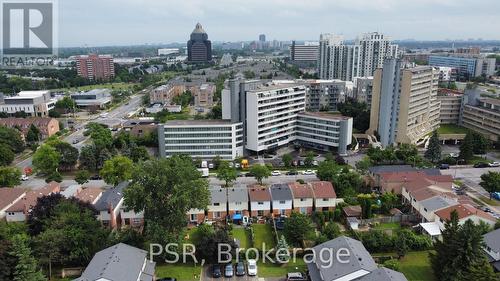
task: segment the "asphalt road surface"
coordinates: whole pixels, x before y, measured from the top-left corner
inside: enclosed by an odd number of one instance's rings
[[[280,176],[271,176],[263,180],[263,184],[270,184],[285,183],[294,182],[300,178],[306,182],[316,181],[319,179],[314,175],[298,175],[292,176],[282,175]],[[257,180],[253,177],[238,177],[234,184],[235,185],[240,185],[238,184],[244,185],[257,184]],[[223,181],[221,181],[214,177],[210,177],[209,180],[210,184],[215,185],[223,185],[226,183]]]

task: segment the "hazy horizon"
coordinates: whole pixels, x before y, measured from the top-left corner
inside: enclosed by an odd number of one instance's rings
[[[212,41],[244,41],[257,40],[259,34],[265,34],[268,41],[275,39],[282,41],[295,40],[318,40],[320,33],[329,33],[342,34],[347,39],[353,39],[361,33],[376,31],[381,32],[396,40],[412,39],[417,40],[466,40],[471,39],[500,40],[500,33],[497,28],[500,24],[500,0],[443,0],[438,2],[429,0],[417,0],[410,2],[398,0],[338,0],[334,1],[322,0],[261,0],[245,1],[223,0],[210,1],[196,0],[169,1],[147,0],[89,0],[84,2],[75,0],[59,0],[59,35],[60,47],[109,46],[182,43],[187,41],[197,22],[201,23]]]

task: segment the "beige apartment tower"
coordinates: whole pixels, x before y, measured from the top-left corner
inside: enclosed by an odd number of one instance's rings
[[[387,59],[384,63],[383,68],[375,70],[374,76],[371,109],[370,129],[366,132],[371,135],[375,135],[375,131],[380,137],[380,141],[383,147],[405,143],[418,145],[423,143],[431,132],[439,127],[440,121],[440,103],[437,98],[439,74],[436,70],[428,66],[422,66],[410,68],[403,67],[401,61],[396,59]]]

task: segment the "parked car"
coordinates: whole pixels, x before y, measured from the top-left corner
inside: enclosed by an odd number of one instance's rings
[[[237,263],[235,267],[236,269],[236,276],[244,276],[246,274],[245,267],[244,263],[240,261],[240,262]]]
[[[439,169],[443,170],[444,169],[449,169],[450,168],[449,164],[443,163],[439,165]]]
[[[281,174],[281,172],[279,171],[272,171],[271,174],[273,176],[280,176]]]
[[[489,167],[500,167],[500,162],[491,162],[493,163],[489,163]]]
[[[249,172],[245,174],[245,177],[254,177],[254,174],[250,172]]]
[[[500,192],[492,192],[490,195],[491,197],[495,199],[500,201]]]
[[[212,266],[212,276],[213,278],[217,278],[222,277],[221,266],[217,264]]]
[[[247,262],[247,271],[249,276],[257,276],[258,272],[258,269],[257,264],[255,259],[249,259]]]
[[[294,166],[298,166],[298,161],[297,160],[293,160],[292,165]]]
[[[29,180],[29,177],[27,175],[23,174],[21,177],[22,182],[23,181],[25,181]]]
[[[177,280],[176,278],[168,277],[167,278],[155,279],[158,281],[177,281]]]
[[[307,170],[302,172],[304,176],[305,175],[313,175],[316,173],[312,170]]]
[[[230,263],[225,266],[225,270],[224,275],[226,277],[232,277],[234,274],[234,270],[232,264]]]
[[[282,230],[284,229],[285,219],[286,218],[281,217],[275,220],[275,225],[277,230]]]
[[[288,272],[286,281],[307,281],[307,279],[302,273],[298,272],[292,272],[294,273],[289,273]]]
[[[289,171],[285,174],[288,175],[298,175],[298,172],[294,170],[290,171]]]
[[[240,168],[241,166],[239,163],[235,163],[234,166],[236,168]]]
[[[214,164],[213,163],[209,163],[208,166],[209,169],[213,169],[214,168]]]
[[[97,174],[92,176],[91,175],[90,180],[101,180],[102,178],[103,177],[99,177],[101,176]]]
[[[315,160],[312,162],[313,166],[318,166],[319,164],[317,160]]]
[[[80,140],[78,139],[74,139],[72,142],[72,144],[76,144],[80,142]]]
[[[488,163],[480,162],[475,164],[474,163],[474,168],[484,168],[489,167],[489,164]]]

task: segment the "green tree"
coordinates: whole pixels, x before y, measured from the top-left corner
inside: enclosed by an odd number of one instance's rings
[[[361,190],[361,188],[363,185],[363,181],[362,177],[356,171],[351,171],[347,168],[343,168],[338,175],[339,176],[334,177],[333,182],[332,182],[335,188],[338,197],[351,197]]]
[[[39,268],[37,260],[33,257],[31,249],[29,247],[29,241],[27,236],[23,235],[16,235],[12,240],[12,250],[11,255],[15,256],[17,260],[13,276],[14,276],[13,281],[41,281],[46,280]]]
[[[465,137],[460,146],[460,158],[466,160],[464,161],[468,161],[471,160],[474,156],[474,141],[473,136],[471,132],[468,132]]]
[[[93,142],[96,147],[100,150],[104,149],[104,148],[108,149],[112,149],[113,139],[111,132],[111,131],[104,126],[100,124],[96,123],[90,123],[86,126],[87,130],[84,133],[84,135],[89,135]]]
[[[106,183],[116,186],[118,184],[123,181],[131,179],[134,169],[134,165],[131,159],[124,156],[117,156],[105,161],[105,162],[100,172],[100,174]]]
[[[386,214],[388,214],[391,209],[395,208],[395,207],[398,203],[400,201],[397,195],[392,191],[390,192],[386,192],[381,195],[380,196],[379,198],[381,202],[381,211]]]
[[[442,240],[435,241],[435,253],[430,253],[431,264],[435,275],[438,280],[447,281],[485,280],[498,280],[488,262],[483,249],[484,244],[482,235],[478,229],[471,220],[467,220],[463,225],[459,225],[458,215],[456,211],[451,212],[451,219],[445,223],[445,228],[442,232]]]
[[[307,215],[295,212],[292,212],[291,216],[285,221],[283,233],[287,240],[291,245],[297,246],[301,246],[303,241],[311,234],[314,230],[311,219]]]
[[[281,235],[276,246],[276,260],[277,262],[282,264],[284,263],[288,263],[290,259],[290,254],[289,247],[284,236],[285,235]]]
[[[217,170],[217,178],[220,180],[225,181],[225,186],[226,188],[230,186],[237,178],[238,174],[237,170],[233,167],[230,167],[229,163],[226,161],[221,161]]]
[[[371,194],[358,194],[357,196],[358,202],[360,202],[362,210],[362,216],[364,219],[368,219],[372,217],[372,211],[373,199],[373,195]]]
[[[309,167],[312,166],[315,156],[314,152],[310,151],[308,151],[306,155],[306,157],[304,161],[305,165]]]
[[[473,142],[473,148],[474,154],[486,154],[487,150],[489,146],[489,142],[482,134],[472,131],[471,134],[472,134]]]
[[[80,152],[80,158],[79,156],[80,163],[80,167],[92,171],[96,171],[102,168],[105,161],[111,158],[111,154],[108,149],[104,148],[102,149],[98,148],[94,143],[89,145],[83,146]]]
[[[25,148],[25,144],[21,135],[19,131],[15,129],[9,128],[2,126],[0,126],[0,144],[4,144],[10,147],[13,152],[18,153],[22,152]]]
[[[41,137],[41,135],[40,131],[35,125],[31,124],[28,131],[26,135],[26,141],[30,143],[36,142],[40,141]]]
[[[490,193],[495,192],[500,192],[500,172],[487,171],[489,172],[481,175],[481,179],[480,186]]]
[[[72,170],[73,168],[77,163],[79,157],[79,153],[78,149],[74,147],[70,144],[66,142],[60,142],[56,144],[55,143],[54,147],[61,157],[60,158],[59,165],[59,169],[62,170]]]
[[[149,241],[164,244],[168,242],[179,242],[183,237],[183,229],[186,224],[186,214],[191,208],[204,209],[209,203],[208,181],[202,178],[193,163],[191,158],[186,156],[176,155],[166,159],[155,159],[139,163],[137,171],[133,174],[131,183],[124,191],[125,206],[137,212],[144,211],[145,233]]]
[[[75,181],[79,184],[81,185],[88,182],[90,177],[90,173],[86,170],[79,170],[75,176]]]
[[[316,174],[318,178],[323,181],[328,181],[332,182],[336,176],[337,176],[341,169],[340,168],[333,160],[331,161],[326,161],[326,160],[319,163]]]
[[[0,143],[0,166],[7,166],[11,164],[15,157],[15,156],[14,152],[10,149],[10,147],[5,144]]]
[[[366,175],[369,169],[372,165],[370,158],[367,156],[366,156],[360,161],[359,161],[355,164],[356,168],[361,174]]]
[[[12,187],[20,184],[21,172],[18,168],[6,166],[7,167],[0,167],[0,186],[3,187]]]
[[[290,167],[292,166],[293,158],[291,154],[290,154],[287,153],[282,156],[282,161],[285,166],[286,167]]]
[[[56,108],[64,111],[64,113],[67,113],[72,111],[76,108],[76,104],[75,101],[68,96],[66,96],[56,102],[55,107]]]
[[[339,226],[338,224],[333,222],[330,222],[324,226],[322,232],[329,240],[334,239],[340,236],[341,235],[341,231]]]
[[[436,129],[432,134],[432,135],[429,141],[429,144],[424,156],[432,162],[434,163],[438,162],[441,158],[441,148],[439,138],[439,136]]]
[[[398,159],[407,163],[412,162],[408,160],[410,159],[417,156],[418,156],[418,150],[416,146],[411,144],[401,144],[397,149],[395,153],[396,153],[397,160]]]
[[[225,254],[220,254],[219,247],[220,244],[225,244],[230,245],[231,249],[231,254],[234,258],[237,246],[234,241],[229,235],[228,230],[220,228],[206,236],[201,237],[200,241],[196,245],[196,254],[199,259],[204,259],[208,261],[214,261],[219,259],[219,254],[223,259],[228,258],[223,255]]]
[[[37,149],[33,156],[33,165],[36,171],[46,175],[50,175],[56,172],[60,162],[61,156],[54,147],[44,144]]]
[[[268,178],[271,174],[271,172],[267,166],[263,165],[255,164],[257,165],[252,165],[250,169],[250,173],[253,174],[259,184],[262,185],[263,183],[263,179]]]

